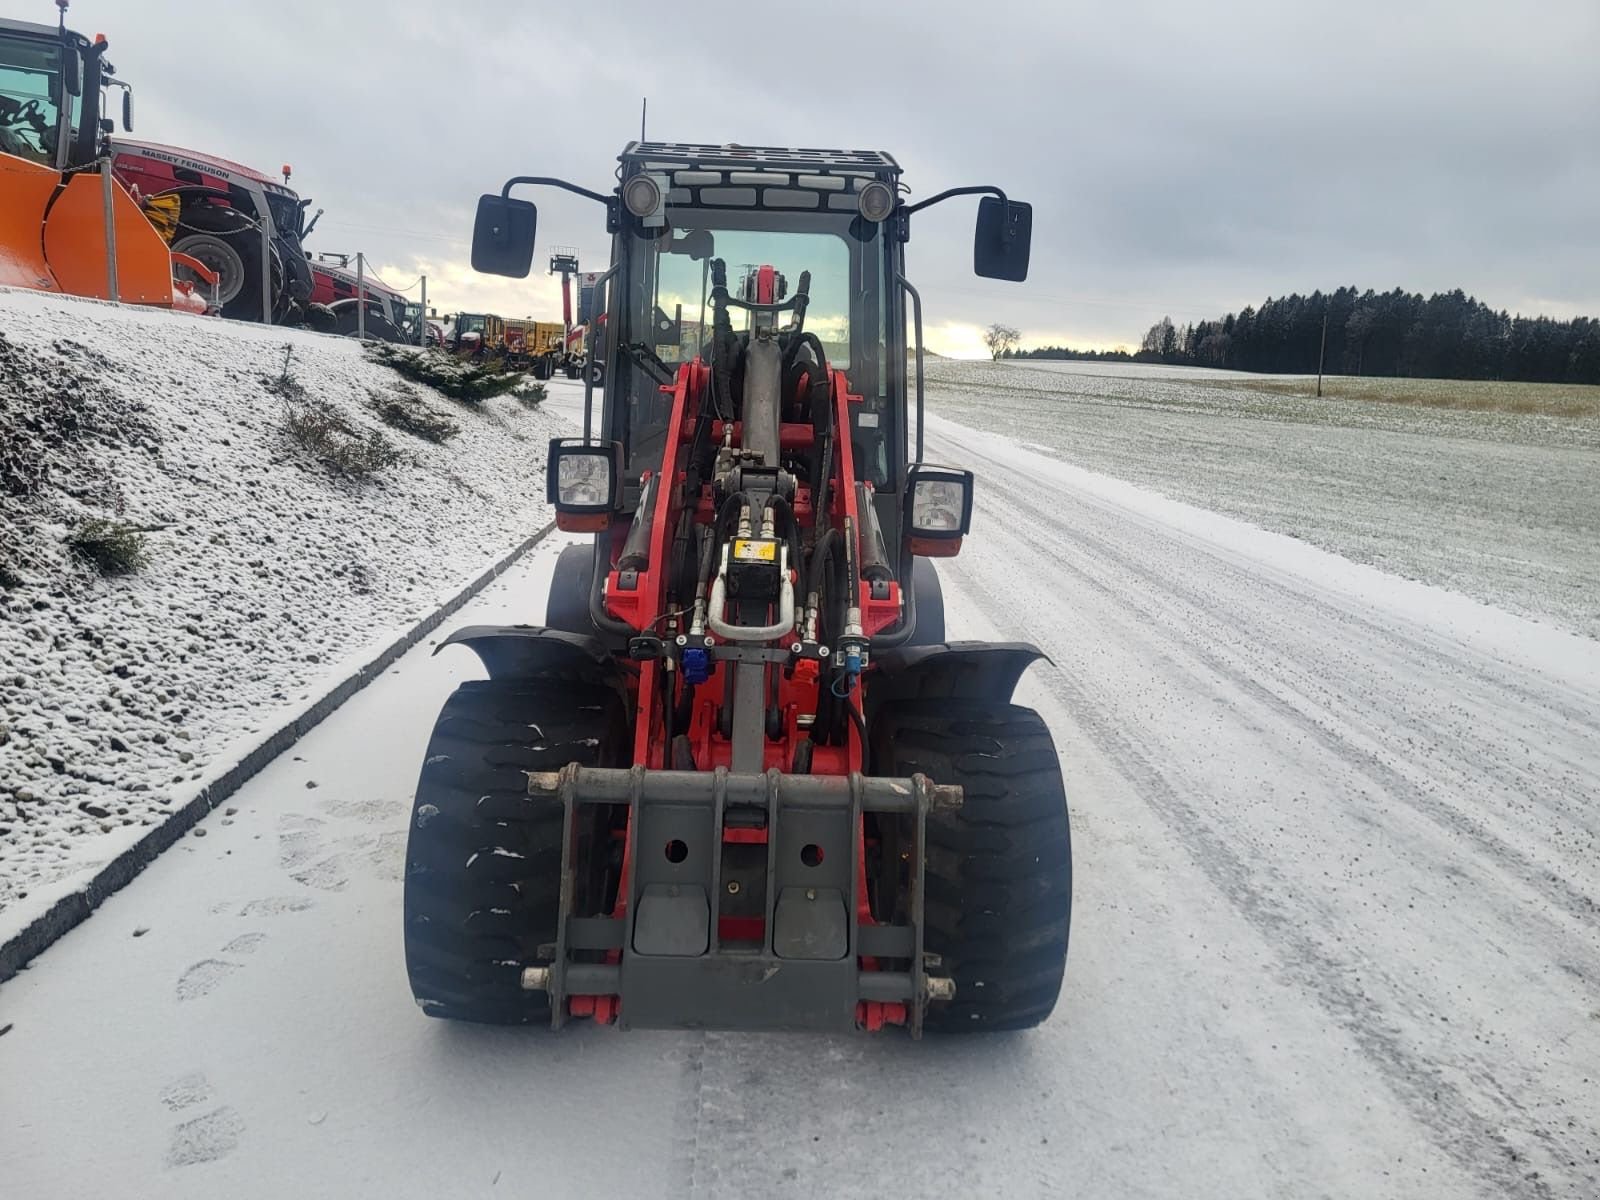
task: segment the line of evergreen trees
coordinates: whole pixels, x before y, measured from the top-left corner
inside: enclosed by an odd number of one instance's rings
[[[1459,289],[1426,297],[1398,289],[1382,294],[1344,286],[1330,294],[1288,295],[1216,320],[1176,326],[1166,316],[1150,328],[1136,354],[1078,352],[1053,347],[1017,352],[1015,357],[1117,359],[1278,373],[1311,374],[1317,370],[1325,314],[1327,319],[1325,372],[1333,374],[1600,384],[1600,320],[1585,317],[1566,321],[1496,312]]]

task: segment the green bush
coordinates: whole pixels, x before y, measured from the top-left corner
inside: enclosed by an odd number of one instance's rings
[[[132,574],[148,564],[146,540],[142,531],[122,521],[93,518],[84,522],[68,536],[67,543],[72,552],[92,564],[104,575]]]
[[[284,427],[290,438],[337,474],[354,479],[366,479],[401,460],[404,456],[379,430],[372,430],[362,434],[329,409],[313,404],[287,404]]]
[[[386,424],[436,444],[442,443],[459,434],[460,427],[442,415],[432,412],[421,399],[400,385],[390,393],[371,392],[373,408]]]
[[[457,359],[442,353],[380,342],[368,343],[367,350],[374,360],[390,367],[406,378],[433,388],[448,397],[466,403],[477,404],[488,398],[514,391],[526,383],[526,371],[509,369],[502,358],[494,358],[478,363]]]

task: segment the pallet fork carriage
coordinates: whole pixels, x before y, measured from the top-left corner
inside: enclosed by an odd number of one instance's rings
[[[461,686],[445,705],[424,758],[406,859],[406,956],[414,998],[430,1016],[559,1027],[580,1016],[634,1028],[969,1031],[1031,1027],[1050,1013],[1061,983],[1070,914],[1070,845],[1060,764],[1044,723],[1010,696],[1038,651],[1027,644],[946,643],[938,581],[924,559],[956,554],[971,524],[972,473],[922,462],[921,301],[903,274],[903,250],[917,209],[955,195],[981,193],[974,268],[988,278],[1025,279],[1032,211],[994,188],[958,188],[913,206],[900,200],[899,165],[883,153],[635,143],[622,153],[618,188],[608,196],[558,180],[519,177],[481,200],[472,256],[477,269],[524,277],[532,264],[536,209],[510,194],[517,185],[557,186],[603,204],[615,249],[595,296],[606,397],[596,425],[594,376],[586,386],[584,438],[553,441],[546,469],[559,525],[594,539],[561,555],[543,626],[463,628],[440,645],[472,648],[490,679]],[[915,380],[908,379],[907,324],[915,328]]]

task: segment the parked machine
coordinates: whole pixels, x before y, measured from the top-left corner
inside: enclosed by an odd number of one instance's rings
[[[1043,720],[1011,700],[1015,684],[1040,652],[1029,644],[946,643],[934,558],[957,554],[971,525],[972,472],[923,463],[921,303],[902,266],[915,212],[955,195],[981,194],[973,259],[978,275],[1021,282],[1027,276],[1032,210],[992,187],[957,188],[907,206],[896,161],[884,153],[633,143],[623,151],[614,191],[519,177],[480,201],[472,253],[477,270],[525,278],[533,257],[536,209],[511,191],[524,182],[558,186],[600,204],[614,241],[611,267],[597,282],[594,349],[608,381],[598,413],[592,379],[585,392],[584,437],[551,442],[546,485],[561,528],[593,537],[559,558],[543,625],[470,626],[442,642],[476,651],[490,678],[461,685],[445,704],[425,753],[409,831],[404,905],[406,961],[415,1002],[434,1017],[557,1026],[581,1017],[632,1027],[968,1032],[1033,1026],[1050,1014],[1063,976],[1070,916],[1070,838],[1060,763]]]
[[[316,221],[305,222],[308,204],[287,186],[291,168],[284,166],[282,183],[263,173],[229,160],[159,143],[119,138],[111,142],[115,173],[124,184],[148,199],[170,199],[177,205],[172,247],[200,260],[218,274],[222,315],[234,319],[259,322],[269,310],[274,323],[292,325],[306,322],[314,284],[302,241]]]
[[[56,27],[0,18],[0,213],[0,284],[205,313],[215,278],[204,264],[170,243],[125,187],[100,171],[107,154],[104,135],[113,122],[103,117],[104,93],[111,88],[123,89],[121,120],[125,130],[132,126],[131,88],[116,78],[104,37],[91,41],[65,27],[65,3]]]
[[[352,265],[353,255],[322,252],[308,260],[313,286],[311,294],[311,324],[322,331],[354,336],[363,330],[359,309],[365,307],[364,333],[367,338],[392,342],[416,342],[418,334],[412,325],[413,304],[403,295],[390,288],[368,269],[357,271]]]

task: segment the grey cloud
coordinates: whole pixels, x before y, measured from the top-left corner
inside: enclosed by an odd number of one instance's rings
[[[314,246],[365,250],[379,262],[464,259],[474,198],[510,174],[537,171],[607,185],[618,148],[637,132],[639,96],[651,96],[651,136],[667,139],[873,146],[897,155],[918,195],[963,182],[996,182],[1036,206],[1033,278],[1019,289],[970,277],[970,204],[919,215],[909,259],[935,320],[1008,323],[1084,342],[1132,341],[1163,311],[1187,320],[1291,290],[1340,285],[1465,288],[1498,307],[1600,313],[1600,241],[1594,213],[1600,182],[1600,7],[1591,0],[1550,0],[1527,6],[1473,0],[1302,6],[1277,3],[865,5],[830,1],[799,6],[593,3],[575,6],[295,1],[197,6],[177,0],[77,0],[70,17],[81,30],[104,29],[139,96],[140,134],[269,166],[293,161],[297,186],[329,210]],[[575,244],[597,265],[609,250],[596,210],[578,200],[541,195],[541,241]]]

